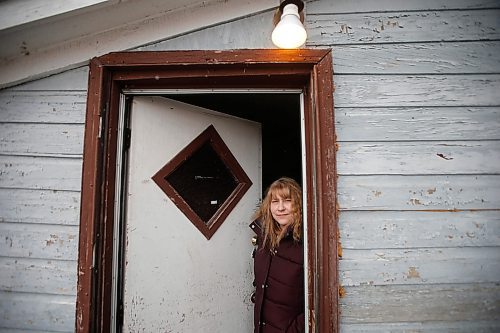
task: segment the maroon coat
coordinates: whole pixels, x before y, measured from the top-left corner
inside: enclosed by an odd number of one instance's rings
[[[254,222],[250,225],[258,234],[257,247],[254,253],[254,270],[255,276],[254,285],[256,289],[255,293],[254,322],[254,333],[295,333],[304,332],[304,290],[303,267],[303,242],[294,242],[293,237],[290,233],[282,239],[278,247],[273,253],[267,248],[262,248],[262,237],[259,226]]]

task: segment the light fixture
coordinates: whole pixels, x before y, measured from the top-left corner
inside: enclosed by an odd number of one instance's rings
[[[272,33],[272,40],[275,45],[280,48],[289,49],[297,48],[301,46],[306,42],[307,34],[302,22],[300,14],[304,7],[304,3],[300,0],[285,0],[280,4],[279,11],[281,14],[280,20],[277,24]]]

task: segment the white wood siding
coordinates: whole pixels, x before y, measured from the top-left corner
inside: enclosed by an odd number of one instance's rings
[[[308,47],[333,47],[336,127],[339,149],[338,154],[341,258],[340,262],[341,306],[341,332],[495,332],[500,330],[500,96],[500,3],[496,0],[380,0],[319,0],[306,3],[306,24],[309,34]],[[74,328],[74,321],[82,149],[87,81],[87,68],[81,68],[5,90],[0,95],[0,331],[71,332]],[[145,50],[270,48],[273,11],[203,29],[138,49]]]
[[[0,91],[0,314],[0,332],[18,332],[30,330],[38,332],[74,332],[76,291],[82,153],[83,149],[83,129],[85,114],[87,69],[83,68],[47,79]]]
[[[500,195],[500,41],[499,3],[495,1],[332,1],[321,0],[308,2],[306,10],[306,25],[309,34],[308,47],[333,47],[336,128],[339,147],[337,159],[339,176],[338,189],[340,208],[340,239],[343,249],[339,267],[342,288],[341,309],[341,332],[491,332],[500,330]],[[217,26],[148,46],[142,50],[219,49],[249,47],[272,47],[266,36],[273,29],[267,25],[273,13],[264,13],[245,20]],[[261,25],[260,29],[248,30],[254,25]]]
[[[308,45],[314,47],[333,47],[335,78],[335,113],[338,144],[338,191],[342,256],[339,264],[341,291],[341,332],[495,332],[500,330],[500,151],[500,10],[498,1],[325,1],[308,3],[306,21],[309,34]]]

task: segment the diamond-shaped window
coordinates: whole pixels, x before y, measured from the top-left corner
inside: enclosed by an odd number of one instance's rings
[[[209,240],[252,184],[250,180],[220,136],[212,124],[210,126],[174,157],[152,177],[155,182],[167,195],[172,201],[201,232]]]

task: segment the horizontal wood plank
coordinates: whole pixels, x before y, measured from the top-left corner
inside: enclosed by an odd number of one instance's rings
[[[468,247],[466,248],[388,249],[366,250],[354,250],[344,249],[339,264],[339,283],[344,286],[375,285],[404,285],[417,284],[421,285],[436,284],[467,283],[500,283],[500,247]]]
[[[59,93],[62,91],[68,91],[84,93],[86,94],[88,83],[88,79],[89,67],[86,65],[81,67],[64,71],[55,75],[45,77],[9,88],[12,91],[42,91],[46,92],[51,91],[56,91]]]
[[[418,141],[412,142],[387,142],[379,143],[375,142],[363,143],[351,142],[339,143],[337,158],[337,169],[339,175],[395,174],[406,175],[417,174],[421,175],[428,174],[500,174],[500,141],[464,141],[422,142]]]
[[[389,44],[337,45],[333,50],[334,67],[336,75],[341,74],[410,74],[435,73],[445,74],[449,73],[462,74],[499,73],[500,59],[494,55],[500,53],[500,42],[496,41],[473,42],[467,41],[446,43],[437,42],[431,43]],[[249,44],[256,45],[269,42],[260,47],[268,48],[273,46],[270,39],[261,34],[248,34],[247,32],[272,21],[272,13],[265,13],[250,17],[242,21],[230,22],[220,25],[136,49],[153,51],[168,50],[182,50],[193,49],[202,50],[247,48]]]
[[[306,3],[306,10],[307,14],[336,13],[354,13],[390,11],[404,11],[427,10],[439,10],[462,9],[499,8],[498,0],[456,0],[452,1],[446,0],[421,0],[417,1],[409,0],[401,0],[397,1],[389,0],[380,0],[376,2],[369,0],[337,0],[333,1],[311,1]]]
[[[40,124],[12,123],[4,124],[0,123],[0,154],[26,155],[33,156],[54,156],[67,155],[82,158],[83,148],[83,144],[84,126],[80,124]]]
[[[341,176],[338,180],[338,199],[340,210],[426,210],[430,211],[449,210],[494,209],[500,209],[500,197],[499,193],[500,175],[487,175],[469,176],[465,175],[445,176],[430,175],[422,176],[391,176],[377,175],[375,176]]]
[[[43,260],[19,258],[12,258],[0,257],[0,290],[12,292],[21,292],[66,295],[76,295],[77,261]]]
[[[500,75],[421,75],[417,76],[405,75],[338,75],[334,77],[336,89],[334,94],[336,107],[397,107],[408,106],[412,107],[437,106],[490,106],[497,107],[500,103]]]
[[[272,32],[273,26],[268,23],[273,22],[274,11],[269,11],[256,15],[249,16],[242,20],[237,20],[198,30],[156,43],[139,47],[133,50],[142,51],[159,51],[182,50],[217,50],[246,49],[250,48],[259,49],[271,49],[275,47],[272,43],[270,36]],[[261,29],[266,26],[269,29]],[[252,33],[247,32],[252,31]]]
[[[40,157],[12,156],[0,155],[0,187],[5,188],[38,189],[64,190],[73,191],[79,191],[81,187],[81,177],[82,159],[78,158],[60,158]]]
[[[76,296],[57,295],[22,293],[0,292],[0,312],[2,315],[1,327],[14,328],[26,330],[31,330],[65,332],[73,332],[75,324],[75,316]]]
[[[0,92],[0,123],[4,122],[15,123],[23,122],[28,123],[54,123],[77,124],[84,124],[85,120],[86,98],[86,92],[44,91],[17,91],[13,89],[7,89]]]
[[[462,11],[458,10],[449,11],[395,12],[382,12],[359,14],[323,14],[306,16],[306,28],[308,32],[307,46],[334,46],[344,44],[398,43],[421,42],[449,42],[479,40],[500,40],[500,23],[497,18],[500,14],[500,9],[486,9],[482,10]]]
[[[500,70],[500,57],[496,56],[500,51],[500,41],[485,42],[416,43],[408,44],[377,44],[355,45],[337,45],[333,50],[334,67],[336,75],[343,74],[444,74],[498,74]]]
[[[336,107],[335,112],[336,132],[338,142],[347,141],[357,142],[362,141],[405,141],[410,140],[414,141],[427,140],[443,141],[452,140],[500,140],[500,107],[448,107],[422,108],[418,107],[390,108],[348,108]]]
[[[77,260],[79,231],[79,226],[50,225],[15,223],[6,223],[0,223],[0,236],[2,240],[0,243],[0,255],[4,257],[22,258],[70,260]]]
[[[345,295],[340,299],[341,323],[382,323],[444,321],[497,321],[500,310],[500,285],[496,282],[486,284],[403,285],[391,286],[371,286],[345,287]]]
[[[339,215],[339,228],[341,245],[343,249],[369,249],[390,248],[394,249],[440,247],[484,247],[493,246],[500,247],[500,210],[493,211],[430,212],[418,211],[342,211]]]
[[[50,224],[79,225],[80,201],[80,192],[43,190],[34,190],[12,189],[0,188],[0,222],[18,222],[33,223]]]
[[[456,333],[490,333],[500,331],[500,320],[482,321],[472,320],[474,321],[451,321],[411,322],[389,323],[363,324],[345,323],[341,321],[340,330],[341,333],[385,333],[389,332],[394,333],[406,333],[410,332],[415,333],[447,333],[451,332]]]

